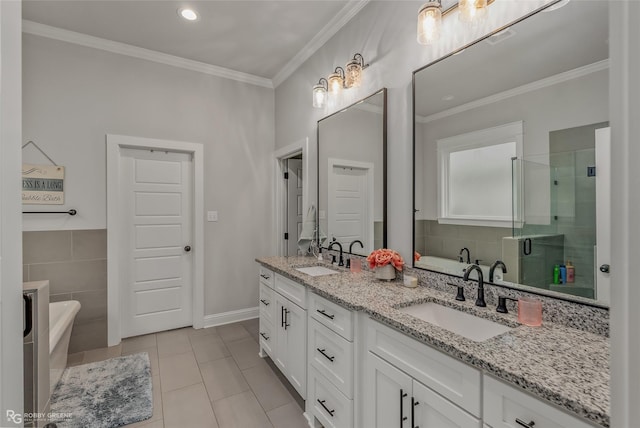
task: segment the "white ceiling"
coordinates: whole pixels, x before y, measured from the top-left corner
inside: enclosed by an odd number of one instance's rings
[[[451,56],[415,74],[415,97],[416,115],[424,117],[532,82],[603,60],[608,58],[608,6],[606,0],[594,1],[572,1],[556,11],[541,12],[511,27],[514,35],[496,44],[487,43],[492,39],[481,41],[457,55]],[[449,101],[442,99],[453,96]]]
[[[276,77],[300,53],[311,49],[310,44],[318,41],[318,33],[334,32],[345,23],[343,15],[348,15],[362,7],[362,2],[339,0],[314,0],[294,1],[271,0],[253,1],[237,0],[233,1],[211,0],[182,1],[160,0],[24,0],[23,5],[23,19],[30,21],[131,45],[269,79]],[[177,10],[187,6],[198,12],[200,18],[192,23],[178,16]]]

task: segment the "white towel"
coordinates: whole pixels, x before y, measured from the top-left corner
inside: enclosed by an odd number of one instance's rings
[[[316,233],[316,210],[315,205],[311,204],[304,220],[302,229],[298,243],[298,247],[301,253],[305,255],[310,253],[312,244],[313,243],[318,240]],[[318,227],[319,232],[319,241],[316,245],[321,245],[327,237]]]

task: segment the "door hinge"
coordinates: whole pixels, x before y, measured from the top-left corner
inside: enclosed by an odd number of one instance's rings
[[[285,180],[289,179],[289,172],[285,172],[284,174],[284,178]]]
[[[288,233],[284,233],[284,239],[287,240],[289,239],[289,235]]]

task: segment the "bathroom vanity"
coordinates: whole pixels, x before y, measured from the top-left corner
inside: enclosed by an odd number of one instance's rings
[[[313,277],[297,270],[302,266],[318,265],[315,259],[300,257],[270,257],[257,260],[260,265],[260,351],[262,356],[269,355],[306,401],[306,414],[311,426],[403,428],[431,426],[446,427],[576,427],[609,426],[609,346],[607,337],[585,327],[581,329],[545,320],[541,328],[519,326],[514,313],[498,314],[490,292],[487,308],[476,308],[472,301],[456,302],[453,291],[426,282],[414,289],[404,288],[399,281],[387,283],[376,281],[372,273],[365,271],[356,274],[329,264],[323,265],[335,272]],[[423,320],[403,309],[426,302],[445,307],[501,325],[506,331],[480,341],[450,331],[446,321],[440,326]]]

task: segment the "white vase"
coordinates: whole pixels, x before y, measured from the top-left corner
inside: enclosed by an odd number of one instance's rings
[[[375,275],[376,279],[390,281],[395,279],[396,275],[396,271],[392,264],[387,264],[387,265],[375,268]]]

